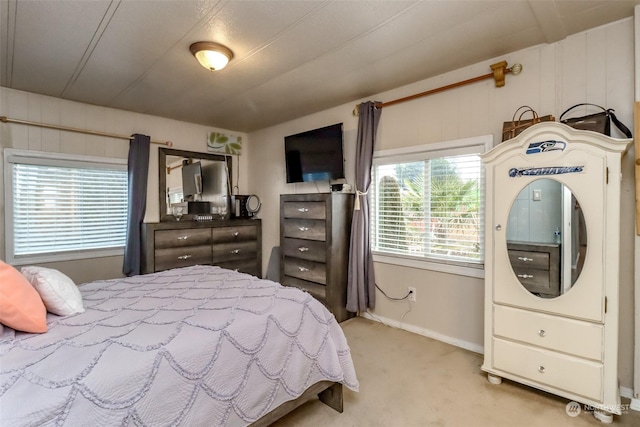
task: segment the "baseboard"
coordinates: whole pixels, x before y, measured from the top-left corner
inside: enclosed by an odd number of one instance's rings
[[[433,339],[458,347],[477,353],[484,354],[484,347],[480,345],[473,343],[448,336],[431,330],[384,317],[382,316],[372,314],[368,312],[361,312],[360,315],[368,319],[396,328],[400,329]]]
[[[632,398],[631,401],[630,405],[630,409],[637,411],[640,411],[640,399]]]

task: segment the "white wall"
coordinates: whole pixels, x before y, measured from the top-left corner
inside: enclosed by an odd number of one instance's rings
[[[173,148],[198,152],[206,152],[206,137],[209,132],[216,131],[239,135],[246,141],[247,134],[110,108],[96,106],[0,87],[0,116],[18,119],[128,136],[134,133],[147,134],[155,141],[173,141]],[[12,148],[127,159],[129,143],[125,140],[43,128],[18,124],[4,123],[0,125],[0,148]],[[77,283],[122,276],[122,256],[95,259],[59,262],[45,265],[61,270]],[[159,218],[158,149],[160,145],[152,144],[151,148],[145,222],[157,222]],[[246,154],[250,148],[245,142],[242,155],[234,159],[234,185],[238,176],[238,158],[240,161],[240,191],[247,182]],[[5,216],[4,191],[0,191],[0,206],[2,213],[0,220],[0,230],[1,242],[5,241],[4,228]],[[4,189],[2,165],[0,161],[0,188]],[[3,243],[0,247],[0,259],[4,259],[5,248]]]
[[[531,105],[540,115],[553,114],[557,117],[568,107],[581,102],[589,102],[615,109],[619,119],[628,126],[632,127],[634,77],[633,54],[633,20],[628,19],[575,35],[557,43],[533,47],[373,96],[367,99],[384,102],[491,72],[488,65],[504,59],[510,64],[521,63],[524,71],[518,76],[507,75],[506,87],[498,88],[489,80],[386,108],[382,112],[376,149],[383,150],[489,134],[493,134],[495,143],[500,141],[503,121],[509,120],[520,105]],[[480,279],[380,263],[375,263],[377,283],[391,295],[405,295],[408,285],[417,287],[418,301],[410,307],[408,302],[391,302],[378,293],[374,315],[393,324],[402,324],[406,329],[432,336],[478,351],[482,351],[484,281]],[[349,182],[353,182],[357,119],[351,113],[358,100],[354,102],[249,134],[252,150],[249,157],[249,192],[257,194],[263,202],[260,216],[263,220],[263,266],[275,266],[277,261],[270,258],[279,245],[279,195],[287,193],[326,192],[328,187],[317,187],[312,184],[285,184],[283,137],[287,135],[338,122],[344,122],[345,138],[346,175]],[[625,157],[623,166],[622,245],[620,361],[620,380],[623,387],[631,390],[633,382],[633,330],[634,202],[633,153]],[[277,279],[277,270],[269,269],[270,278]]]

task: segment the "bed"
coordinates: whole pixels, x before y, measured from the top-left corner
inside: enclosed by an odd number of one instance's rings
[[[19,426],[26,425],[145,425],[226,426],[267,425],[316,394],[326,403],[338,410],[342,408],[342,386],[358,391],[358,383],[346,338],[332,314],[309,294],[277,283],[213,266],[195,266],[128,278],[93,282],[80,286],[85,312],[70,316],[47,315],[48,332],[41,334],[21,333],[5,327],[0,338],[0,420],[3,425]]]

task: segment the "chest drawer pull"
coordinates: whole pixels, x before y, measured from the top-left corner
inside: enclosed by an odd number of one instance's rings
[[[178,256],[178,259],[182,260],[186,260],[191,258],[193,256],[189,254],[185,254],[185,255]]]
[[[188,239],[189,237],[189,235],[185,235],[181,236],[178,236],[177,239],[180,240],[184,241]]]
[[[234,254],[238,254],[240,253],[240,249],[233,249],[235,250],[231,250],[230,253]]]
[[[309,269],[305,267],[299,266],[298,265],[298,270],[301,272],[305,272],[309,271]]]
[[[541,337],[545,337],[546,333],[547,332],[543,329],[541,329],[538,331],[538,335]]]
[[[541,365],[538,368],[538,372],[543,373],[541,374],[545,373],[545,367]]]
[[[307,227],[301,226],[303,227],[298,227],[298,230],[304,232],[308,231],[310,229]]]
[[[305,252],[309,251],[309,247],[308,247],[300,246],[302,247],[298,247],[298,251],[301,252]]]
[[[522,257],[518,257],[518,260],[520,260],[524,262],[532,262],[533,260],[532,258]]]
[[[238,237],[240,233],[237,231],[233,233],[232,234],[233,237]]]
[[[299,208],[298,211],[302,213],[306,213],[310,210],[307,208]]]
[[[517,277],[524,279],[532,278],[534,277],[533,275],[523,274],[518,274]]]

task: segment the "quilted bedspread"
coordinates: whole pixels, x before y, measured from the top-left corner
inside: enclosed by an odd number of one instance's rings
[[[340,326],[326,308],[307,293],[269,281],[212,266],[195,266],[128,278],[94,282],[80,286],[86,311],[75,316],[61,317],[48,314],[49,331],[44,334],[26,334],[5,328],[0,339],[0,424],[4,426],[39,426],[58,425],[81,426],[141,425],[150,426],[173,425],[200,426],[247,425],[281,404],[302,394],[306,388],[321,380],[339,382],[354,390],[359,388],[348,345]]]

